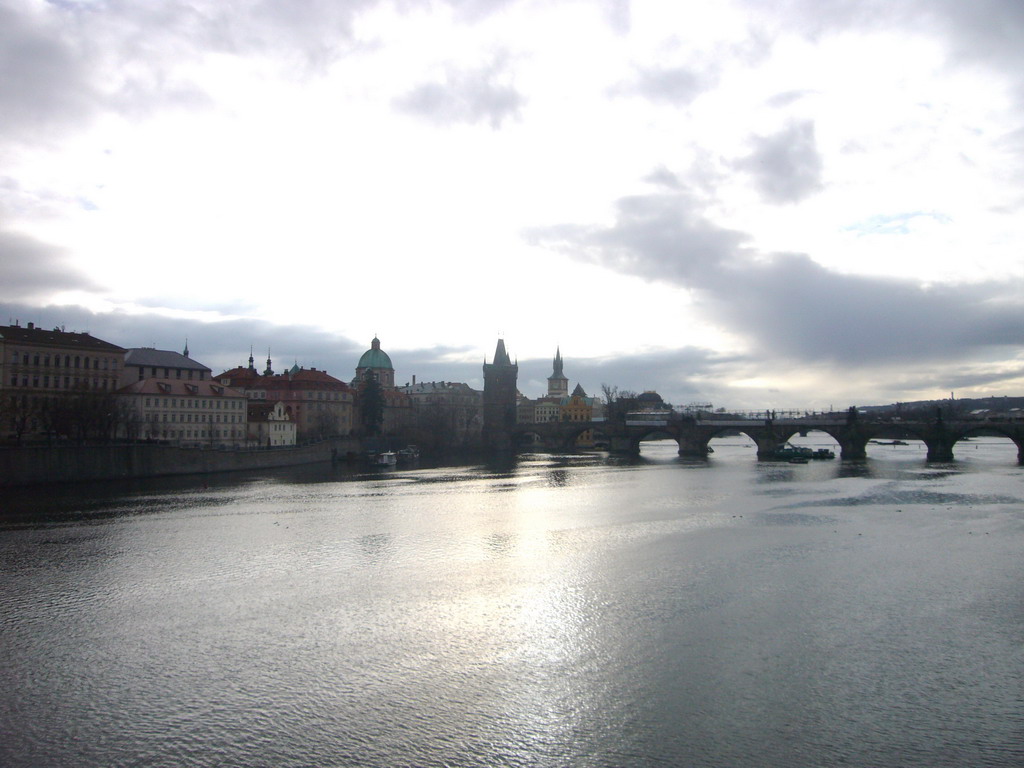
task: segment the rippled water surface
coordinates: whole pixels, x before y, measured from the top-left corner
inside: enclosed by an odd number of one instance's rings
[[[528,456],[513,465],[415,469],[362,475],[325,466],[296,471],[11,492],[0,497],[0,629],[4,690],[0,703],[0,766],[1024,766],[1024,474],[1011,443],[981,440],[960,444],[952,464],[926,464],[919,446],[872,446],[867,462],[758,463],[746,439],[721,440],[707,463],[680,460],[672,443],[648,444],[639,462],[596,456]]]

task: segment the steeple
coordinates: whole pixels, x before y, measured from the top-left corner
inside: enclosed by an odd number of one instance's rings
[[[183,352],[183,356],[187,358],[189,357],[188,340],[186,336],[184,351]]]
[[[253,349],[251,345],[250,350],[250,355],[248,359],[248,368],[251,372],[255,370],[254,364]]]
[[[497,344],[493,360],[493,365],[511,366],[512,362],[506,350],[503,339],[499,337]]]
[[[268,353],[267,364],[266,369],[263,374],[265,376],[273,376],[274,374],[272,367],[272,363],[270,355],[270,351],[268,347]]]
[[[560,347],[556,347],[556,355],[553,361],[553,373],[548,379],[548,391],[547,396],[561,398],[568,395],[568,381],[563,372],[563,361],[560,354]]]

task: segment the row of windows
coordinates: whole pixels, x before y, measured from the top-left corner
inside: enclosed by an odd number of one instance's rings
[[[238,399],[230,400],[221,400],[199,399],[145,397],[145,407],[183,408],[222,409],[236,410],[242,408],[244,402]]]
[[[20,386],[27,387],[31,386],[35,388],[41,387],[48,389],[52,387],[56,389],[64,389],[79,388],[83,386],[90,386],[90,380],[86,378],[63,376],[65,377],[55,376],[34,374],[30,377],[24,374],[20,376]],[[111,381],[106,378],[92,378],[91,383],[92,389],[110,389]],[[19,387],[19,374],[12,374],[10,378],[10,387]]]
[[[73,356],[56,354],[52,356],[48,353],[35,353],[12,351],[10,360],[11,364],[16,364],[50,367],[52,362],[52,367],[77,368],[100,370],[117,370],[117,358],[98,357],[94,358],[78,355]]]
[[[349,397],[343,397],[343,393],[333,392],[326,392],[320,391],[316,393],[316,397],[314,397],[312,392],[305,391],[295,392],[281,392],[281,396],[273,399],[290,399],[288,400],[303,399],[332,400],[336,401],[344,399],[348,401]],[[267,393],[263,391],[250,390],[246,392],[246,396],[251,399],[267,400]]]
[[[193,379],[194,374],[198,374],[198,380],[205,380],[205,371],[195,371],[191,369],[186,369],[187,379],[189,380]],[[142,381],[145,377],[145,366],[138,366],[138,379]],[[155,379],[158,375],[158,367],[150,367],[150,377]],[[170,379],[170,368],[164,366],[163,370],[163,378]],[[175,379],[182,379],[182,369],[176,367],[175,372]]]
[[[183,429],[179,430],[167,429],[163,429],[150,436],[165,439],[208,439],[212,436],[214,438],[240,439],[242,436],[240,429],[217,430],[212,430],[204,429]]]
[[[166,414],[150,413],[146,415],[147,421],[191,423],[194,422],[198,423],[211,422],[221,423],[221,415],[203,414]],[[224,423],[237,423],[242,421],[241,416],[235,414],[229,415],[225,414],[223,419]]]

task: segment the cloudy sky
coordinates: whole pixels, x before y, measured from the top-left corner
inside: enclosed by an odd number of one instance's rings
[[[520,390],[541,395],[558,346],[570,379],[595,395],[603,382],[634,390],[657,389],[670,403],[707,402],[737,408],[845,406],[958,395],[1024,394],[1024,5],[1018,0],[690,0],[542,0],[281,0],[0,0],[0,308],[11,321],[86,331],[123,346],[183,347],[216,371],[271,354],[277,368],[297,362],[349,379],[375,333],[396,364],[396,381],[443,379],[482,385],[480,366],[500,335],[520,364]]]

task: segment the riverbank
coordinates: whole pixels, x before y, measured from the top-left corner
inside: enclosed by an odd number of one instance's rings
[[[342,437],[299,446],[265,449],[221,450],[164,445],[152,443],[82,446],[31,446],[0,449],[0,488],[58,483],[143,478],[190,474],[201,474],[293,466],[332,461],[360,453],[360,442],[356,437]]]

